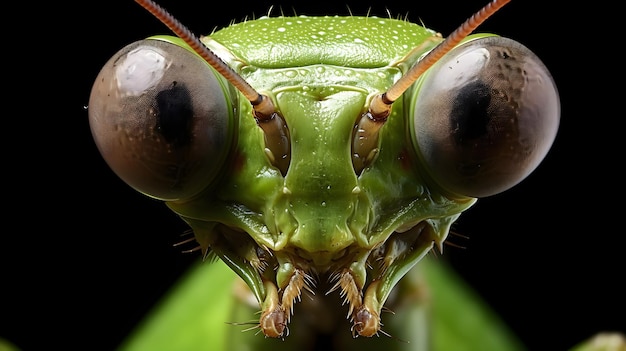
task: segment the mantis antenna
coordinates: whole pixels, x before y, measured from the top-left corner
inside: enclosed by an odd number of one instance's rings
[[[270,98],[257,92],[254,88],[213,52],[202,43],[190,30],[177,20],[164,9],[151,0],[134,0],[151,13],[191,47],[197,53],[236,88],[249,100],[253,108],[253,113],[259,127],[263,130],[268,153],[273,164],[285,175],[289,166],[291,154],[289,132],[284,119],[277,111]]]
[[[397,81],[384,93],[375,95],[370,103],[369,110],[361,115],[354,128],[352,151],[352,157],[355,170],[359,174],[372,160],[378,151],[378,134],[380,129],[385,123],[391,112],[392,105],[423,73],[437,62],[443,56],[450,51],[487,19],[510,0],[493,0],[468,19],[443,41],[439,44],[419,61],[412,66],[410,70]]]
[[[258,92],[251,86],[229,66],[225,63],[214,53],[209,49],[186,27],[165,10],[151,0],[134,0],[140,5],[151,13],[179,37],[183,40],[197,53],[245,96],[253,106],[256,119],[264,120],[271,119],[275,112],[275,108],[271,100]]]
[[[485,6],[468,19],[442,42],[426,55],[423,59],[418,62],[403,76],[392,86],[385,93],[375,96],[371,103],[369,108],[371,116],[374,120],[386,119],[390,113],[392,103],[397,99],[416,81],[418,77],[434,64],[444,55],[452,49],[471,33],[488,18],[511,0],[494,0]]]

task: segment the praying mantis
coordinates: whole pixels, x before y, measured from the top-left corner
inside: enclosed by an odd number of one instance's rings
[[[308,347],[331,341],[348,348],[354,341],[362,348],[429,349],[431,342],[426,332],[417,338],[414,331],[429,323],[419,296],[399,312],[393,305],[422,291],[418,267],[433,248],[441,248],[455,220],[478,199],[513,187],[536,168],[550,148],[558,128],[560,110],[557,88],[544,64],[525,46],[494,35],[473,35],[474,28],[508,1],[494,1],[446,39],[435,32],[406,21],[373,17],[271,17],[234,24],[198,41],[155,3],[138,1],[171,27],[178,37],[157,37],[125,47],[106,65],[95,82],[89,105],[89,116],[95,141],[109,166],[132,187],[149,196],[163,201],[194,230],[193,238],[206,260],[221,260],[244,281],[213,304],[236,302],[238,321],[252,319],[251,308],[262,312],[245,337],[230,336],[242,348]],[[231,281],[224,266],[206,264],[206,279]],[[382,321],[382,311],[395,311]],[[211,69],[201,58],[214,62]]]

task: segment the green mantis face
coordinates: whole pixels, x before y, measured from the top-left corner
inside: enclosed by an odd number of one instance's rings
[[[452,223],[480,197],[492,195],[512,187],[533,171],[545,156],[557,133],[560,110],[557,90],[548,70],[529,49],[509,39],[486,34],[468,36],[434,59],[429,55],[448,43],[436,32],[405,21],[373,17],[299,17],[263,18],[236,24],[202,38],[202,43],[226,65],[209,66],[197,49],[177,37],[154,37],[128,45],[107,62],[93,86],[89,106],[89,118],[94,138],[105,160],[118,175],[137,191],[161,200],[190,225],[205,256],[219,257],[247,283],[263,310],[258,325],[267,337],[284,337],[296,302],[305,294],[326,294],[337,290],[344,299],[354,335],[371,336],[381,332],[380,313],[397,282],[436,245],[440,250]],[[417,65],[430,59],[434,62],[405,84]],[[260,98],[249,98],[248,84]]]

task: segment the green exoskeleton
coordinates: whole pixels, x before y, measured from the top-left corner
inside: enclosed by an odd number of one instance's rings
[[[231,25],[199,40],[151,0],[136,0],[170,27],[178,36],[157,36],[128,45],[107,62],[94,83],[89,104],[89,119],[96,145],[113,171],[136,190],[164,202],[190,226],[205,257],[218,257],[243,279],[262,309],[256,325],[265,336],[288,339],[290,320],[305,320],[314,311],[322,319],[340,309],[352,323],[344,332],[352,337],[394,334],[381,325],[381,312],[396,296],[394,289],[417,263],[436,246],[440,251],[453,222],[479,198],[503,192],[521,181],[536,168],[547,153],[557,133],[560,115],[559,93],[549,72],[537,56],[516,41],[490,34],[471,34],[477,26],[509,0],[491,2],[447,38],[416,24],[389,18],[367,17],[266,17]],[[304,295],[311,310],[300,316],[292,311]],[[322,322],[305,321],[311,334]]]

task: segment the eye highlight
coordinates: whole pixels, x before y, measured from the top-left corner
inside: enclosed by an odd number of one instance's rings
[[[471,40],[457,47],[445,56],[425,74],[414,93],[412,111],[413,121],[412,131],[414,144],[432,179],[449,192],[470,197],[485,197],[505,191],[521,181],[532,172],[546,155],[556,136],[560,115],[560,104],[556,85],[544,64],[526,47],[508,38],[492,36]]]
[[[187,199],[200,192],[211,183],[228,154],[234,134],[234,122],[233,113],[222,86],[210,67],[195,54],[180,46],[161,40],[149,39],[128,45],[111,58],[102,69],[93,86],[89,104],[89,121],[94,139],[103,157],[115,173],[133,188],[151,197],[168,201]]]

